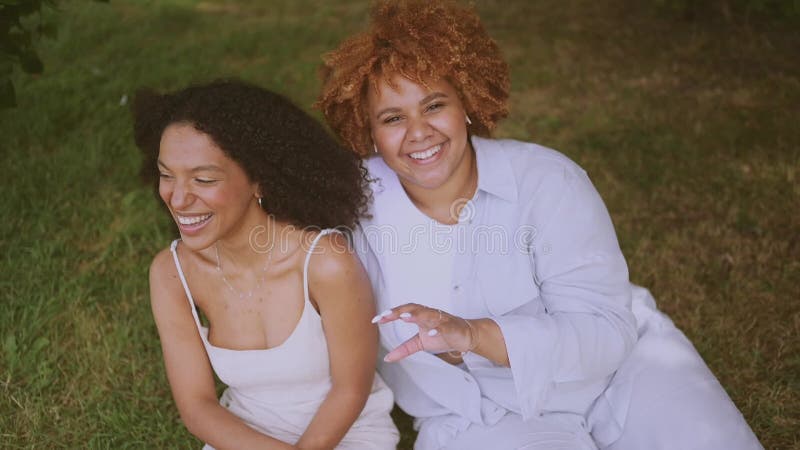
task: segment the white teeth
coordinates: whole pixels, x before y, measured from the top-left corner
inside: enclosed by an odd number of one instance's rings
[[[427,159],[438,153],[441,149],[442,145],[440,144],[427,150],[423,151],[417,152],[410,154],[411,157],[417,160]]]
[[[210,218],[212,214],[205,214],[207,215],[199,216],[187,217],[181,216],[177,216],[178,222],[183,225],[192,225],[197,224],[206,220]]]

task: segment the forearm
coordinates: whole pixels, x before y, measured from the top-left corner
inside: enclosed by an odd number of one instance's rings
[[[628,331],[624,321],[589,313],[556,313],[530,316],[524,315],[510,315],[494,318],[507,343],[506,347],[511,367],[515,375],[523,375],[528,379],[534,371],[546,383],[554,383],[584,381],[601,379],[610,375],[617,369],[636,341],[635,331]]]
[[[613,372],[629,351],[636,338],[620,331],[619,326],[588,315],[577,315],[573,317],[560,316],[557,320],[562,331],[557,333],[563,341],[558,347],[569,347],[575,350],[557,358],[557,366],[554,375],[565,378],[580,378],[580,374],[566,372],[566,367],[583,369],[587,376],[596,376],[596,372],[603,374]],[[474,339],[471,352],[487,359],[498,365],[512,367],[502,328],[493,319],[470,319]],[[452,352],[437,355],[448,363],[457,364],[463,361]]]
[[[471,352],[484,357],[498,365],[510,367],[510,363],[505,340],[501,329],[495,321],[485,318],[469,320],[468,322],[471,327],[472,337],[473,341],[471,345],[472,349]]]
[[[362,411],[369,395],[369,389],[339,388],[335,386],[331,389],[304,433],[295,446],[299,449],[332,449],[340,442]]]
[[[199,439],[211,445],[218,450],[233,449],[252,449],[285,450],[295,448],[291,445],[261,433],[245,424],[241,419],[214,401],[208,401],[185,408],[186,412],[181,414],[182,419],[188,430]]]

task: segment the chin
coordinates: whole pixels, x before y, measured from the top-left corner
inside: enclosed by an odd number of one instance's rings
[[[183,233],[179,233],[183,244],[188,248],[194,251],[198,251],[203,250],[213,245],[217,241],[211,235],[210,233],[205,233],[198,235],[194,235]]]
[[[445,184],[448,178],[448,177],[442,175],[436,174],[432,176],[427,176],[423,178],[415,177],[409,177],[408,180],[415,185],[425,189],[435,190]]]

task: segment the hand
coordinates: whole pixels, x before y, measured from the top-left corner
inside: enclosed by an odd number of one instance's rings
[[[388,353],[384,359],[387,362],[396,362],[416,352],[425,351],[436,353],[448,351],[457,351],[464,352],[474,350],[477,340],[474,327],[465,319],[451,315],[438,309],[431,308],[421,305],[410,303],[386,311],[373,318],[373,323],[384,324],[397,320],[417,324],[419,332]]]

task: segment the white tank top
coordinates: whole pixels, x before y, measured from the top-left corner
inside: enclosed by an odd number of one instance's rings
[[[308,265],[314,248],[321,237],[336,230],[323,230],[313,241],[304,261],[303,272],[304,306],[300,319],[288,338],[280,345],[268,349],[238,350],[216,347],[208,341],[208,329],[200,323],[194,300],[185,278],[176,250],[179,240],[173,241],[170,248],[182,284],[190,303],[193,316],[213,369],[220,380],[228,386],[220,399],[220,403],[255,429],[293,445],[306,429],[331,387],[329,354],[320,316],[310,302],[308,291]],[[393,404],[393,395],[376,373],[371,394],[360,416],[337,448],[394,449],[398,440],[398,433],[389,415]]]

